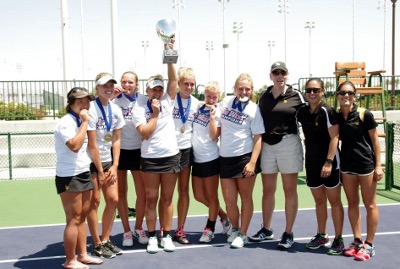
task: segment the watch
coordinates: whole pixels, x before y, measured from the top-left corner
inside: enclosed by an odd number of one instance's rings
[[[331,159],[326,159],[326,163],[328,164],[332,164],[333,162],[333,160]]]

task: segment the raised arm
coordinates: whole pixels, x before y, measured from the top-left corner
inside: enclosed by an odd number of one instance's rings
[[[176,69],[175,68],[175,64],[169,63],[168,65],[167,63],[168,69],[168,77],[167,92],[172,101],[173,100],[176,98],[178,82]],[[173,44],[175,43],[175,39],[172,39],[171,42],[166,45],[173,49]]]

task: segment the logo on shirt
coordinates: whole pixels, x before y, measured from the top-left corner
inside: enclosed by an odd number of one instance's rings
[[[244,121],[244,120],[248,118],[248,115],[245,114],[241,112],[234,110],[229,110],[228,108],[224,108],[222,112],[221,113],[221,118],[237,124],[242,125]]]
[[[172,113],[173,119],[181,119],[180,112],[179,114],[179,109],[175,108],[174,108]],[[192,112],[190,111],[189,110],[189,115],[187,121],[192,121],[194,120],[194,116]],[[186,113],[186,109],[188,108],[183,108],[184,115]]]
[[[207,127],[208,124],[210,120],[209,115],[209,113],[198,113],[196,114],[195,114],[194,118],[193,123],[196,123],[205,127]]]
[[[161,108],[158,119],[161,119],[171,115],[168,111],[168,109],[167,109],[163,106],[161,106]],[[152,113],[153,112],[147,111],[145,115],[146,121],[147,123],[151,117]]]
[[[130,119],[132,119],[133,111],[133,107],[130,107],[126,108],[121,108],[124,119],[132,120]]]

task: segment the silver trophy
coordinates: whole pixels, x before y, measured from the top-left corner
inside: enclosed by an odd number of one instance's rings
[[[170,19],[164,19],[159,21],[158,21],[156,25],[156,30],[158,35],[162,41],[166,44],[170,43],[171,39],[175,37],[176,24],[174,20]],[[167,48],[163,51],[163,62],[164,64],[173,63],[177,63],[178,56],[178,52],[179,51],[170,49],[168,46],[164,46]]]

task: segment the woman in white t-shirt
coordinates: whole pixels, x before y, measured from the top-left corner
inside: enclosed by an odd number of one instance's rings
[[[175,250],[170,233],[172,224],[173,211],[168,209],[172,208],[172,200],[176,182],[177,173],[181,171],[180,162],[180,154],[174,131],[174,125],[172,115],[173,106],[176,93],[177,80],[174,65],[170,63],[168,66],[168,78],[167,93],[164,95],[164,83],[162,75],[150,76],[146,86],[146,91],[148,96],[148,100],[139,100],[134,107],[133,118],[134,123],[143,140],[141,150],[141,169],[145,174],[146,204],[146,221],[149,237],[147,248],[148,253],[158,253],[158,242],[156,234],[157,208],[157,204],[160,194],[160,199],[159,214],[162,234],[160,236],[161,240],[160,244],[164,251],[171,252]]]
[[[264,127],[263,122],[258,105],[251,101],[253,94],[253,81],[249,74],[243,73],[236,80],[234,87],[234,96],[226,96],[220,105],[221,113],[220,127],[221,131],[220,153],[221,159],[221,170],[220,174],[222,191],[226,206],[228,215],[232,224],[232,232],[228,240],[232,248],[242,248],[248,241],[247,232],[253,213],[253,203],[252,194],[257,173],[261,172],[258,159],[261,150],[262,142],[261,137],[264,132]],[[240,195],[241,201],[241,209],[239,213],[237,196]]]
[[[217,216],[220,216],[224,235],[229,232],[231,225],[226,213],[220,206],[218,195],[219,179],[220,167],[218,139],[220,134],[220,129],[216,127],[220,119],[220,112],[217,108],[220,93],[219,82],[209,82],[204,91],[205,103],[200,103],[197,112],[194,116],[192,141],[194,158],[192,170],[192,186],[195,199],[208,207],[208,219],[202,235],[198,242],[206,243],[210,242],[214,237],[215,228]]]
[[[86,245],[86,236],[87,236],[85,220],[89,210],[92,193],[93,185],[89,171],[90,159],[87,153],[87,130],[88,126],[90,101],[95,99],[85,88],[75,87],[68,92],[67,97],[67,114],[63,116],[57,124],[54,134],[55,140],[55,147],[57,159],[56,168],[56,176],[55,180],[57,192],[60,196],[66,217],[66,226],[64,232],[64,245],[66,260],[62,267],[67,268],[86,268],[85,264],[100,264],[104,261],[100,259],[91,257],[87,254]]]
[[[122,254],[122,250],[115,245],[110,239],[111,232],[115,216],[115,212],[118,201],[117,169],[119,161],[121,129],[125,124],[121,110],[119,107],[110,101],[114,94],[114,86],[116,82],[109,73],[101,73],[96,76],[95,84],[98,97],[91,103],[90,112],[91,117],[89,122],[88,133],[89,142],[88,147],[92,162],[90,168],[95,188],[93,194],[90,212],[88,216],[88,224],[93,241],[93,248],[92,255],[108,258],[112,258],[116,255]],[[100,201],[100,189],[103,193],[106,204],[102,216],[102,235],[100,240],[98,228],[98,209]]]
[[[145,194],[144,179],[140,170],[141,142],[142,144],[141,136],[136,129],[133,122],[133,108],[139,98],[144,98],[147,102],[147,97],[139,93],[138,82],[138,78],[137,74],[131,71],[127,71],[122,74],[121,79],[121,84],[122,90],[116,97],[113,102],[120,107],[126,124],[122,129],[121,136],[121,143],[120,156],[118,168],[118,210],[124,231],[123,235],[122,246],[133,246],[133,237],[137,238],[139,244],[148,244],[148,239],[146,233],[142,227],[145,211],[146,198]],[[133,177],[136,196],[135,209],[136,207],[135,227],[132,233],[129,225],[128,191],[127,175],[128,169]]]

